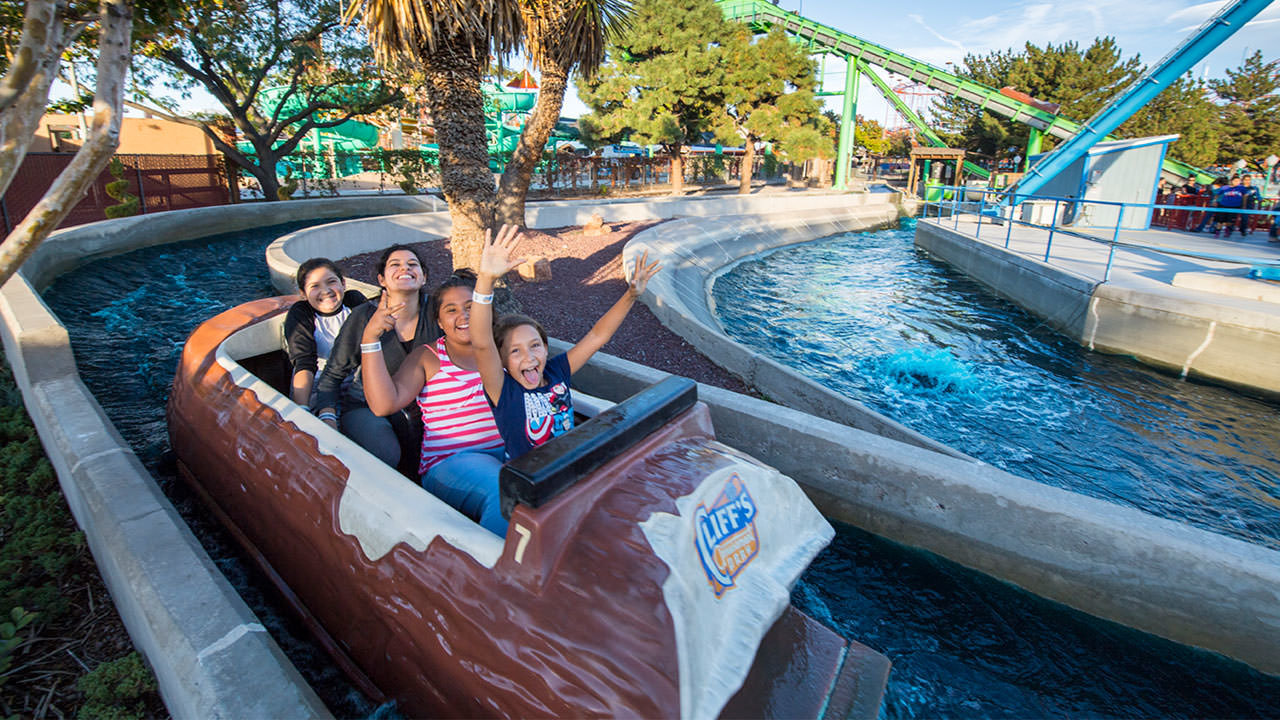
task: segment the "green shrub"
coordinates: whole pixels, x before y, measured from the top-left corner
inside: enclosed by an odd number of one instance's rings
[[[71,605],[59,590],[62,585],[73,578],[78,557],[84,548],[84,538],[73,522],[52,467],[45,458],[35,430],[21,405],[0,405],[0,574],[0,608],[25,607],[40,612],[46,622],[55,622]],[[7,365],[1,365],[0,382],[12,382]]]
[[[22,632],[35,618],[37,614],[26,612],[22,607],[13,607],[9,613],[10,620],[0,623],[0,686],[4,685],[6,678],[5,674],[12,665],[14,653],[23,642]]]
[[[293,177],[293,172],[292,168],[287,168],[282,183],[276,192],[278,200],[282,201],[289,200],[290,198],[297,189],[299,185],[299,180]]]
[[[77,681],[77,688],[86,696],[77,716],[82,720],[133,720],[141,718],[147,713],[145,695],[156,691],[157,687],[154,676],[146,666],[137,651],[123,657],[100,665]]]
[[[107,218],[112,219],[136,215],[140,208],[140,201],[139,197],[128,192],[129,181],[123,178],[124,167],[118,157],[112,159],[108,167],[109,172],[116,180],[107,184],[105,188],[108,195],[119,202],[119,204],[106,207],[104,211]]]

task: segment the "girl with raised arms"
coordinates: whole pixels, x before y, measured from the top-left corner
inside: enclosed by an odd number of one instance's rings
[[[610,340],[659,267],[659,262],[649,263],[646,253],[636,261],[627,289],[622,296],[593,326],[583,338],[565,353],[550,358],[546,333],[537,321],[521,315],[506,316],[493,323],[491,301],[494,281],[520,264],[524,259],[509,257],[519,241],[518,228],[504,225],[494,239],[487,233],[476,285],[472,315],[472,333],[478,369],[506,447],[508,459],[516,458],[553,437],[563,434],[574,427],[570,377]]]

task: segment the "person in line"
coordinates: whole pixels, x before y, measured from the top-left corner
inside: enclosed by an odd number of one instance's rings
[[[374,339],[381,347],[380,358],[387,373],[395,373],[415,348],[435,341],[434,325],[426,308],[428,297],[423,291],[427,278],[426,268],[416,250],[404,245],[393,245],[384,251],[379,260],[376,280],[382,291],[379,301],[371,301],[353,310],[336,338],[330,359],[317,383],[316,399],[317,415],[384,462],[415,478],[422,430],[419,414],[402,411],[385,415],[375,414],[368,406],[365,395],[360,348],[366,328],[382,303],[390,303],[402,308],[392,324],[377,322],[378,332]]]
[[[1261,195],[1259,189],[1252,185],[1252,175],[1244,175],[1241,181],[1241,186],[1244,192],[1243,203],[1243,210],[1255,210],[1259,208],[1261,201]],[[1248,236],[1251,232],[1255,216],[1250,214],[1242,213],[1239,216],[1239,231],[1242,237]]]
[[[369,408],[376,414],[393,414],[417,401],[424,428],[418,470],[423,487],[499,536],[506,536],[507,522],[501,515],[497,479],[506,453],[478,372],[472,337],[471,312],[477,275],[468,269],[458,269],[432,293],[428,312],[442,334],[433,347],[423,346],[413,351],[393,377],[377,356],[383,351],[377,341],[382,328],[391,327],[403,307],[389,305],[390,300],[385,297],[365,328],[362,349],[362,369]]]
[[[1224,178],[1215,178],[1210,186],[1203,186],[1202,191],[1198,194],[1208,199],[1209,206],[1216,206],[1217,203],[1218,191],[1227,184]],[[1216,217],[1216,212],[1207,209],[1202,211],[1200,220],[1198,224],[1191,232],[1204,232],[1210,224],[1214,222]]]
[[[570,377],[610,340],[661,265],[648,262],[647,252],[636,261],[626,290],[618,301],[598,320],[583,338],[565,353],[549,358],[547,335],[537,320],[521,315],[507,315],[494,323],[491,304],[493,283],[524,260],[510,256],[519,240],[518,228],[503,225],[495,238],[487,232],[478,275],[471,320],[478,369],[505,444],[508,459],[514,459],[574,427]]]
[[[1269,218],[1270,222],[1270,226],[1268,242],[1280,242],[1280,215],[1273,215]],[[1272,204],[1271,210],[1280,212],[1280,197]]]
[[[286,316],[284,325],[285,347],[291,368],[291,400],[308,409],[314,406],[315,396],[314,387],[317,374],[323,370],[340,329],[352,310],[368,301],[360,291],[346,289],[344,277],[340,269],[328,258],[310,258],[300,265],[296,274],[296,285],[304,298],[292,305]]]
[[[1238,217],[1244,217],[1239,213],[1231,211],[1242,209],[1246,192],[1241,183],[1241,178],[1234,175],[1225,186],[1218,189],[1216,193],[1216,205],[1224,209],[1215,213],[1215,237],[1219,236],[1225,228],[1225,238],[1230,237]]]

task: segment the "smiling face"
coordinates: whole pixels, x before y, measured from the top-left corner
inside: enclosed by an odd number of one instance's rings
[[[448,341],[462,345],[469,345],[471,341],[469,329],[470,325],[470,311],[472,304],[472,288],[463,286],[446,288],[439,296],[439,306],[436,320]]]
[[[546,345],[537,329],[530,325],[522,324],[509,329],[500,346],[500,350],[504,366],[508,373],[512,377],[524,388],[532,390],[543,384],[543,372],[545,368],[548,354]]]
[[[321,266],[311,271],[305,276],[302,291],[305,298],[312,308],[322,314],[332,314],[341,308],[345,285],[344,281],[331,268]]]
[[[426,276],[417,257],[411,250],[397,250],[389,255],[384,265],[383,270],[378,276],[378,284],[390,291],[411,292],[420,290],[426,281]]]

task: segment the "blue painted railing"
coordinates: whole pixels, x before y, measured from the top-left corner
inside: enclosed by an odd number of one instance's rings
[[[975,238],[981,239],[984,226],[989,230],[1004,225],[1004,247],[1009,249],[1014,225],[1047,230],[1043,262],[1050,263],[1054,234],[1062,234],[1087,240],[1109,248],[1103,282],[1109,281],[1117,247],[1177,256],[1257,267],[1280,268],[1280,258],[1270,259],[1181,249],[1126,240],[1120,237],[1126,213],[1140,212],[1149,213],[1155,210],[1222,212],[1231,214],[1233,227],[1241,215],[1270,216],[1273,228],[1280,222],[1280,210],[1249,210],[1228,208],[1089,200],[1051,196],[1026,197],[1016,190],[997,190],[966,186],[945,186],[935,189],[943,199],[924,202],[922,216],[941,218],[946,211],[958,230],[961,215],[976,215]],[[1063,208],[1084,205],[1119,207],[1115,225],[1110,231],[1110,237],[1088,233],[1060,222]],[[1054,210],[1048,224],[1018,219],[1022,205],[1009,205],[1017,194],[1017,202],[1054,202]]]

